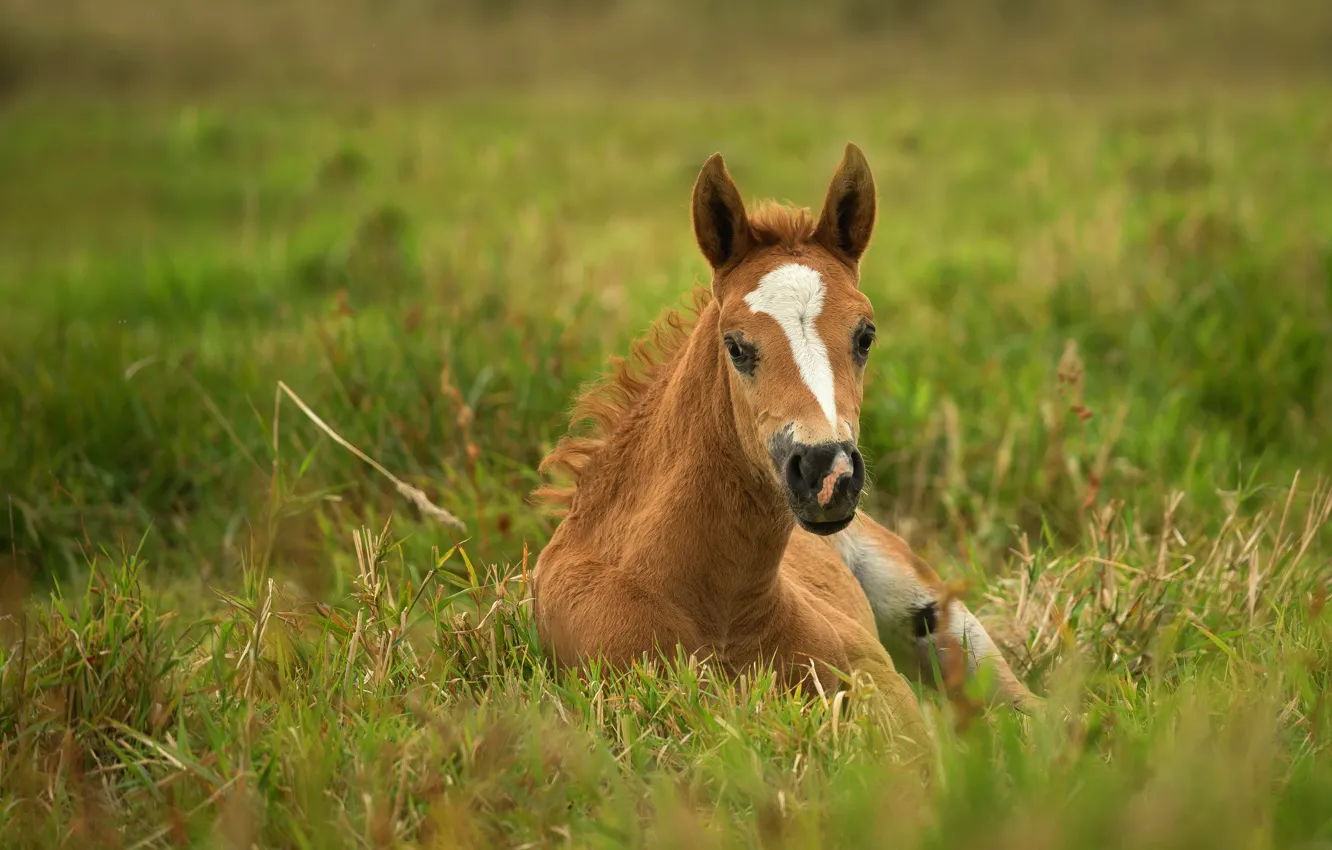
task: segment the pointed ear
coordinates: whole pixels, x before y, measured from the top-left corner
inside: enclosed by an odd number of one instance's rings
[[[693,188],[691,215],[697,243],[702,253],[715,271],[748,252],[753,242],[753,236],[740,193],[726,169],[722,156],[718,153],[712,155],[705,163]]]
[[[868,163],[863,153],[856,145],[848,143],[841,161],[829,187],[820,218],[815,230],[814,239],[829,250],[857,264],[869,245],[875,223],[877,204],[875,183]]]

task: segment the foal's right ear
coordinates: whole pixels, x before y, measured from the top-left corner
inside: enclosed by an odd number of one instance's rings
[[[745,254],[753,244],[753,235],[740,193],[730,176],[720,153],[715,153],[706,161],[693,188],[691,216],[697,244],[715,272]]]

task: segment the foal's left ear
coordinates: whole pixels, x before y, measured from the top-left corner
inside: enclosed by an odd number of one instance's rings
[[[814,239],[829,250],[856,264],[869,245],[875,222],[877,204],[875,183],[868,163],[862,151],[854,143],[848,143],[841,161],[829,187],[820,218],[815,230]]]

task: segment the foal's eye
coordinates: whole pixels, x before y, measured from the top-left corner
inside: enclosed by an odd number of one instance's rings
[[[723,339],[726,350],[735,368],[745,374],[753,374],[756,358],[756,354],[752,346],[745,344],[733,337],[728,336]]]
[[[866,359],[875,340],[875,328],[871,325],[867,325],[858,332],[856,339],[856,352],[858,356],[862,361]]]

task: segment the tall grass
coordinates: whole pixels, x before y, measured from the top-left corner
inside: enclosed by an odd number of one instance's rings
[[[1027,657],[1051,695],[1050,711],[1026,723],[1002,713],[957,734],[939,703],[927,703],[942,745],[930,786],[902,767],[861,713],[859,698],[780,696],[768,670],[731,683],[691,660],[676,658],[620,676],[594,671],[584,679],[554,678],[541,660],[530,614],[526,563],[479,571],[461,547],[415,562],[383,531],[352,534],[355,557],[337,559],[344,592],[313,600],[260,570],[248,570],[235,594],[218,590],[208,616],[182,618],[144,585],[135,553],[97,558],[87,590],[30,608],[20,636],[1,655],[0,747],[7,845],[168,846],[197,841],[225,846],[479,846],[545,844],[668,846],[876,844],[943,846],[1040,842],[1060,846],[1313,846],[1332,837],[1325,802],[1332,780],[1327,754],[1329,626],[1326,572],[1310,561],[1310,546],[1332,513],[1332,489],[1321,487],[1295,488],[1258,518],[1227,517],[1223,535],[1191,544],[1150,537],[1108,513],[1075,553],[1032,550],[987,607],[1010,624],[1015,658]],[[467,578],[445,569],[457,560]]]

